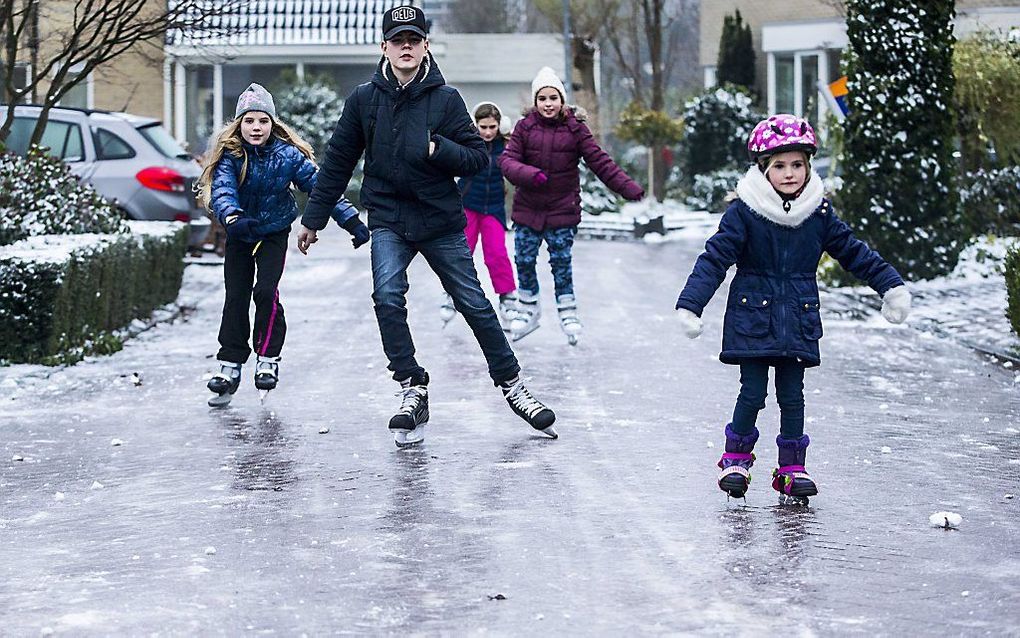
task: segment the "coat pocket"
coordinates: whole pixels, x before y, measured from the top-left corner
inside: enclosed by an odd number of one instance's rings
[[[772,307],[772,300],[770,295],[757,292],[738,292],[735,299],[734,330],[739,334],[751,337],[764,337],[769,334],[771,321]]]
[[[820,339],[823,333],[820,315],[820,306],[819,299],[814,297],[802,297],[800,300],[800,321],[802,333],[805,339],[813,341]]]

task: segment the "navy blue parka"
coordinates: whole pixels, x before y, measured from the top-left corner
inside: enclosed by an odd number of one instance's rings
[[[686,309],[699,316],[725,278],[729,268],[735,264],[737,271],[730,285],[724,321],[721,362],[736,365],[749,358],[797,358],[808,368],[820,364],[819,340],[823,334],[816,271],[823,252],[832,256],[846,270],[864,281],[881,295],[904,282],[897,271],[876,252],[854,237],[848,225],[838,218],[827,198],[797,226],[782,225],[753,209],[739,198],[731,204],[722,216],[718,231],[709,239],[677,301],[676,307]]]
[[[505,142],[502,136],[498,135],[490,142],[486,143],[489,156],[489,165],[473,176],[460,179],[458,185],[462,194],[464,208],[479,213],[489,215],[496,218],[506,228],[506,217],[505,200],[506,194],[503,175],[498,162],[500,156],[505,148]]]

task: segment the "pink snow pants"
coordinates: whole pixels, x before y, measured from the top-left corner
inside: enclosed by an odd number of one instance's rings
[[[473,255],[479,236],[481,237],[484,261],[490,275],[494,291],[500,295],[506,294],[514,291],[516,287],[513,273],[506,247],[506,231],[498,220],[493,216],[477,212],[469,209],[465,209],[467,224],[465,230],[466,239],[470,250]]]

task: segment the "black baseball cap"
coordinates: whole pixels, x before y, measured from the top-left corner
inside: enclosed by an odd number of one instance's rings
[[[399,33],[410,30],[423,38],[427,38],[427,25],[424,13],[420,8],[412,6],[398,6],[387,10],[384,14],[382,23],[383,39],[389,40]]]

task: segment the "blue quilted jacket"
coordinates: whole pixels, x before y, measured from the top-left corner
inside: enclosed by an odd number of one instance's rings
[[[236,214],[257,219],[259,223],[255,230],[258,237],[264,237],[290,227],[299,213],[291,188],[291,183],[304,192],[311,192],[317,181],[317,167],[294,146],[272,137],[264,145],[257,147],[244,143],[243,149],[248,158],[247,175],[239,187],[238,183],[245,159],[226,153],[216,167],[211,188],[211,209],[222,225],[227,216]],[[340,225],[359,214],[357,209],[345,198],[341,198],[330,214]]]

